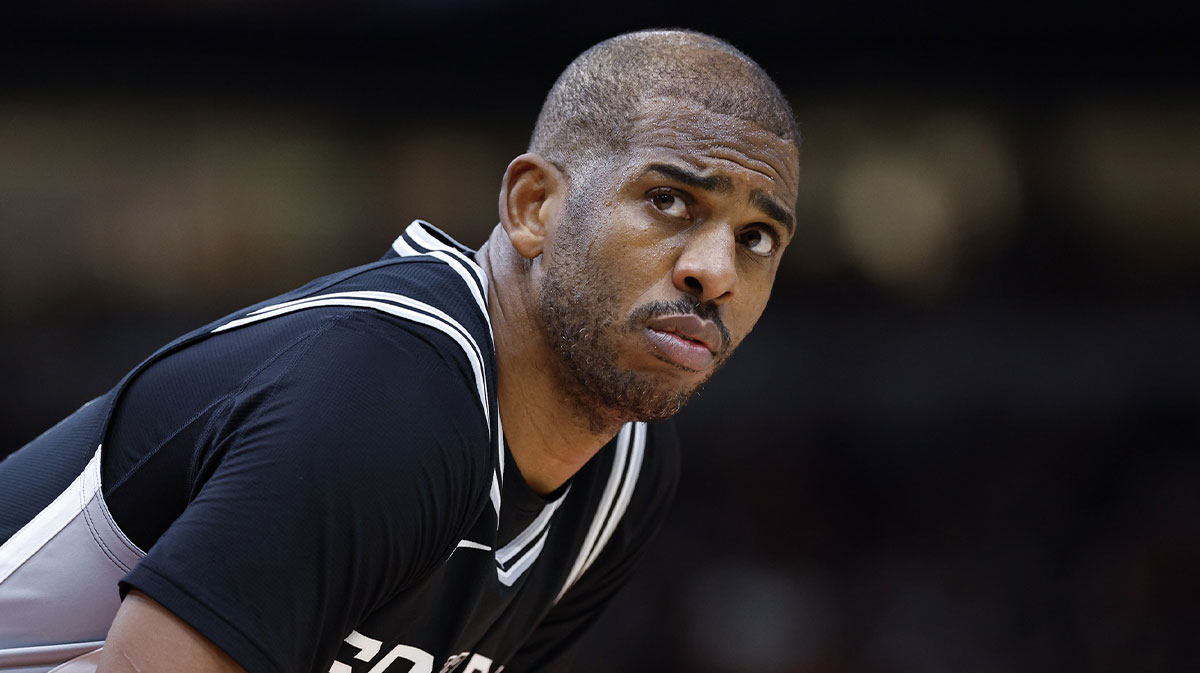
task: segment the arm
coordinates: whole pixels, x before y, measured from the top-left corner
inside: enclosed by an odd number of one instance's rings
[[[223,651],[193,628],[157,603],[138,591],[131,591],[122,603],[107,638],[97,673],[136,673],[144,671],[173,671],[177,673],[245,673],[244,669]]]

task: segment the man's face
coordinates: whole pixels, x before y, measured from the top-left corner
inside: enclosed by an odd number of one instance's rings
[[[565,388],[597,428],[617,421],[661,419],[674,414],[724,362],[756,323],[767,302],[782,252],[792,235],[798,164],[796,148],[755,125],[671,100],[650,104],[635,125],[630,150],[607,161],[596,161],[572,176],[565,211],[543,255],[539,312],[566,371]]]

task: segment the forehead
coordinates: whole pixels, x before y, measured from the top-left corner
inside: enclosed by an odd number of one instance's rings
[[[706,110],[696,104],[675,99],[659,99],[648,102],[634,120],[630,138],[627,168],[632,171],[652,161],[670,158],[678,159],[705,173],[724,174],[735,179],[741,178],[771,191],[790,204],[794,203],[798,188],[798,152],[794,143],[780,138],[756,124],[739,118]]]

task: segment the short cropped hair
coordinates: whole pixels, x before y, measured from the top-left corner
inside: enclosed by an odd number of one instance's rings
[[[771,78],[753,60],[727,42],[706,34],[684,30],[645,30],[619,35],[595,45],[576,58],[561,74],[547,96],[537,120],[529,148],[569,173],[577,166],[599,156],[620,152],[628,148],[635,120],[647,101],[661,97],[699,104],[703,109],[752,122],[777,136],[799,146],[799,131],[789,104]]]

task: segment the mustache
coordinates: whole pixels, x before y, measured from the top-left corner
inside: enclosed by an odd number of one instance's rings
[[[720,332],[722,341],[721,352],[725,352],[731,344],[731,336],[720,316],[718,307],[711,303],[703,303],[693,297],[688,296],[672,301],[656,301],[641,305],[632,313],[630,323],[639,325],[655,317],[667,315],[693,314],[702,319],[708,320],[714,323]]]

